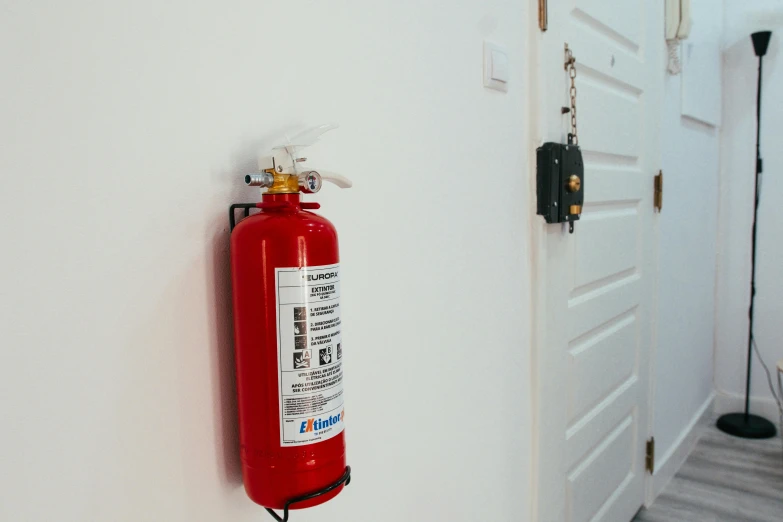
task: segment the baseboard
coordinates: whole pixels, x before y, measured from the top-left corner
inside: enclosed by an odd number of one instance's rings
[[[654,500],[659,495],[681,467],[693,449],[701,435],[702,429],[706,426],[713,414],[713,406],[716,396],[714,391],[699,408],[691,420],[679,435],[672,446],[666,453],[656,460],[654,473],[652,477],[650,495],[645,505],[649,506]]]
[[[719,415],[726,413],[740,412],[744,412],[745,402],[744,396],[729,394],[718,392],[715,398],[714,412]],[[779,418],[779,412],[776,402],[770,397],[751,397],[750,402],[750,411],[755,414],[763,416],[777,425]]]

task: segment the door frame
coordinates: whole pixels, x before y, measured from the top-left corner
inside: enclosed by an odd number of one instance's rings
[[[545,84],[542,59],[543,33],[539,27],[539,0],[530,0],[528,55],[529,92],[527,112],[532,125],[530,129],[528,171],[529,192],[528,215],[530,223],[531,303],[531,404],[532,408],[531,503],[530,515],[533,522],[551,522],[541,520],[540,503],[544,489],[551,486],[542,483],[542,465],[539,449],[542,443],[542,411],[563,406],[551,403],[542,392],[540,352],[548,346],[547,318],[547,287],[548,275],[547,225],[541,216],[537,215],[536,166],[536,156],[534,152],[544,141],[546,124],[540,101]],[[647,374],[647,439],[653,435],[654,425],[655,373],[658,336],[658,310],[660,223],[658,212],[653,213],[651,234],[652,248],[651,274],[652,298],[649,304],[650,332]],[[664,99],[665,75],[664,4],[658,2],[659,16],[654,26],[660,37],[652,36],[650,44],[659,46],[657,60],[650,64],[660,71],[659,85],[651,92],[660,107]],[[653,474],[644,473],[644,506],[649,507],[654,499]],[[650,153],[658,165],[662,164],[662,152],[660,140],[656,140],[658,150]],[[569,0],[542,0],[546,3]]]

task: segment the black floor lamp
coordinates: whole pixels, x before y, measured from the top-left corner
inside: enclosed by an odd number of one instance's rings
[[[758,56],[757,107],[756,158],[755,190],[754,213],[752,232],[752,261],[751,284],[751,299],[749,311],[749,326],[745,399],[745,408],[744,413],[732,413],[721,416],[717,422],[717,427],[724,432],[738,437],[756,439],[762,439],[774,437],[776,433],[775,426],[767,419],[749,413],[749,400],[751,376],[751,367],[753,348],[753,325],[755,290],[757,216],[759,204],[760,175],[762,171],[762,164],[759,141],[760,137],[762,65],[763,57],[766,53],[771,36],[771,31],[754,32],[751,36],[756,56]]]

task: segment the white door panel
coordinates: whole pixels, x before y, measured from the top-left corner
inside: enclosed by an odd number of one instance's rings
[[[578,116],[580,145],[583,149],[637,159],[641,145],[641,111],[639,101],[619,94],[611,88],[611,84],[597,76],[587,76],[577,65],[578,75],[576,83],[579,95],[578,99],[590,100],[589,104],[578,104]],[[621,132],[606,133],[602,131],[609,125],[616,126]]]
[[[608,203],[621,202],[625,204],[635,204],[641,199],[643,191],[649,187],[642,187],[642,173],[635,165],[600,165],[592,161],[589,155],[583,153],[586,175],[590,181],[589,192],[585,192],[585,206],[589,209],[598,209],[599,205]]]
[[[634,272],[616,280],[597,283],[593,289],[586,293],[573,298],[569,301],[570,305],[568,317],[567,332],[569,341],[582,336],[591,335],[591,331],[606,323],[631,310],[638,304],[642,283],[640,273]]]
[[[628,313],[619,316],[593,334],[572,343],[569,349],[567,378],[571,384],[569,388],[568,421],[572,422],[581,417],[600,404],[615,390],[634,375],[636,367],[635,351],[626,349],[633,344],[638,335],[635,313]],[[595,375],[600,375],[601,379],[596,379]]]
[[[586,207],[583,218],[579,223],[580,233],[571,238],[575,242],[574,263],[576,277],[575,285],[577,289],[604,279],[615,274],[629,270],[638,265],[637,248],[639,221],[636,206],[628,208],[594,209]]]
[[[610,82],[628,90],[632,94],[639,94],[642,90],[634,83],[642,73],[644,66],[638,55],[638,49],[620,48],[615,40],[607,38],[596,38],[596,30],[590,27],[574,24],[571,28],[568,40],[569,45],[574,49],[589,46],[595,49],[595,53],[580,61],[583,66],[588,68],[595,74],[604,76]]]
[[[582,459],[594,448],[598,447],[606,437],[606,430],[598,427],[611,427],[619,425],[634,409],[636,405],[636,398],[634,393],[630,393],[638,384],[638,378],[634,375],[616,388],[586,414],[568,426],[566,434],[567,447],[568,451],[565,457],[568,462],[577,462]],[[614,406],[611,408],[605,408],[609,404]]]
[[[549,30],[538,38],[539,88],[537,97],[542,141],[565,142],[570,117],[561,115],[560,107],[570,105],[568,95],[569,78],[563,67],[566,41],[576,58],[578,135],[585,166],[585,205],[572,235],[565,226],[547,225],[539,218],[537,269],[538,275],[537,302],[541,311],[538,323],[536,358],[537,370],[537,518],[542,522],[630,521],[645,499],[644,443],[648,435],[649,359],[654,278],[653,181],[659,162],[657,119],[663,82],[662,44],[663,7],[643,0],[549,0]]]
[[[613,494],[621,488],[625,489],[634,476],[633,463],[628,461],[627,455],[631,453],[635,445],[634,436],[634,419],[631,411],[617,425],[609,427],[608,433],[594,450],[590,452],[568,476],[568,503],[571,507],[569,520],[590,520]]]
[[[593,28],[599,33],[598,37],[616,39],[618,47],[624,47],[636,51],[639,47],[643,32],[644,4],[636,0],[620,1],[598,0],[577,0],[571,3],[570,17],[569,23],[575,24],[580,22]]]

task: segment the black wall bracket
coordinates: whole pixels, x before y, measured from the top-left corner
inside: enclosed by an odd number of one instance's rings
[[[273,510],[269,508],[265,508],[268,513],[278,522],[288,522],[289,518],[289,509],[291,505],[313,499],[328,493],[336,489],[342,485],[349,486],[351,479],[351,467],[347,465],[344,473],[339,480],[323,489],[316,492],[291,499],[285,503],[282,517]]]
[[[232,204],[229,209],[229,216],[230,232],[232,232],[237,222],[235,213],[236,209],[244,209],[244,217],[248,217],[250,214],[250,210],[257,207],[258,203],[240,203],[236,204]]]

